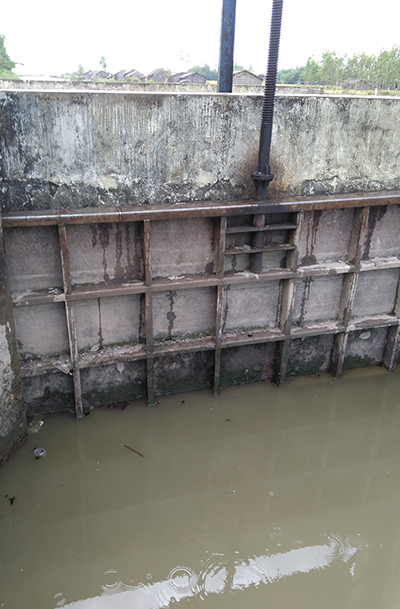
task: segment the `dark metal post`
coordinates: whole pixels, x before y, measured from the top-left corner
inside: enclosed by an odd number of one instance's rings
[[[234,46],[235,24],[236,0],[223,0],[222,17],[221,28],[219,66],[218,75],[218,92],[232,92],[233,72],[233,60]]]
[[[256,199],[260,202],[264,202],[266,198],[266,193],[269,183],[273,178],[270,168],[269,163],[272,129],[273,115],[275,95],[280,33],[282,16],[283,0],[273,0],[269,48],[268,66],[266,76],[263,103],[259,150],[258,163],[252,175],[256,189]],[[253,254],[251,264],[251,270],[256,273],[260,273],[262,269],[262,252]],[[265,225],[265,214],[259,214],[254,217],[254,226],[261,228]],[[253,245],[256,249],[262,247],[263,241],[263,233],[259,232],[255,234]]]

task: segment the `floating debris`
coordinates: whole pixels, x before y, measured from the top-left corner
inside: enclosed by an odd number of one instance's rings
[[[11,497],[10,498],[7,494],[5,497],[6,499],[7,497],[9,501],[11,506],[12,506],[15,500],[15,496]]]
[[[36,459],[38,459],[47,455],[47,451],[43,448],[38,447],[33,449],[33,453]]]
[[[28,427],[28,433],[38,433],[43,425],[44,425],[44,420],[40,419],[39,420],[36,416],[30,423]]]
[[[365,331],[360,334],[359,337],[362,340],[368,340],[370,338],[371,334],[371,332],[369,331]]]
[[[144,457],[144,455],[136,450],[126,445],[124,445],[126,448],[134,452],[142,457]]]

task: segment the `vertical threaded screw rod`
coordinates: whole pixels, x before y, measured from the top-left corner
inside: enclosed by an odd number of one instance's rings
[[[269,183],[273,177],[270,171],[269,162],[275,94],[280,35],[282,16],[283,0],[273,0],[268,62],[263,102],[258,163],[255,170],[252,175],[255,182],[257,198],[260,201],[264,201],[266,196],[266,190]]]
[[[263,103],[259,150],[258,163],[252,175],[256,189],[256,198],[260,203],[265,201],[267,188],[270,182],[273,178],[269,164],[275,96],[279,46],[282,16],[283,0],[273,0],[269,46],[268,67],[267,66]],[[251,271],[258,274],[262,271],[262,253],[256,253],[252,255],[251,266]],[[262,247],[263,243],[263,233],[259,232],[254,235],[253,247],[258,248]],[[254,217],[254,226],[261,227],[265,225],[265,214],[259,214]]]

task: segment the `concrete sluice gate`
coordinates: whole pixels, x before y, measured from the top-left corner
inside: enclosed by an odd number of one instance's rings
[[[256,204],[251,174],[256,164],[262,96],[252,95],[21,91],[4,91],[0,93],[1,184],[0,315],[0,459],[9,455],[26,433],[26,415],[74,409],[79,418],[89,407],[144,398],[152,405],[158,395],[208,388],[216,393],[225,386],[269,379],[283,386],[286,376],[329,371],[336,377],[350,367],[383,364],[391,371],[399,359],[400,212],[398,126],[400,122],[399,99],[310,96],[277,96],[270,164],[274,175],[267,204]],[[250,272],[252,254],[263,253],[262,273]],[[266,224],[261,228],[253,226],[254,215],[266,213]],[[260,231],[263,235],[262,245],[253,239]]]

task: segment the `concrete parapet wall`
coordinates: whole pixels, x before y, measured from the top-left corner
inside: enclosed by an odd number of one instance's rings
[[[4,210],[48,209],[174,203],[185,201],[246,199],[255,196],[251,173],[256,165],[262,102],[262,97],[245,95],[137,93],[2,91],[0,101],[1,188]],[[399,188],[400,149],[396,130],[400,120],[400,99],[392,99],[310,96],[277,97],[271,155],[271,167],[275,177],[269,189],[271,196],[387,190]]]

